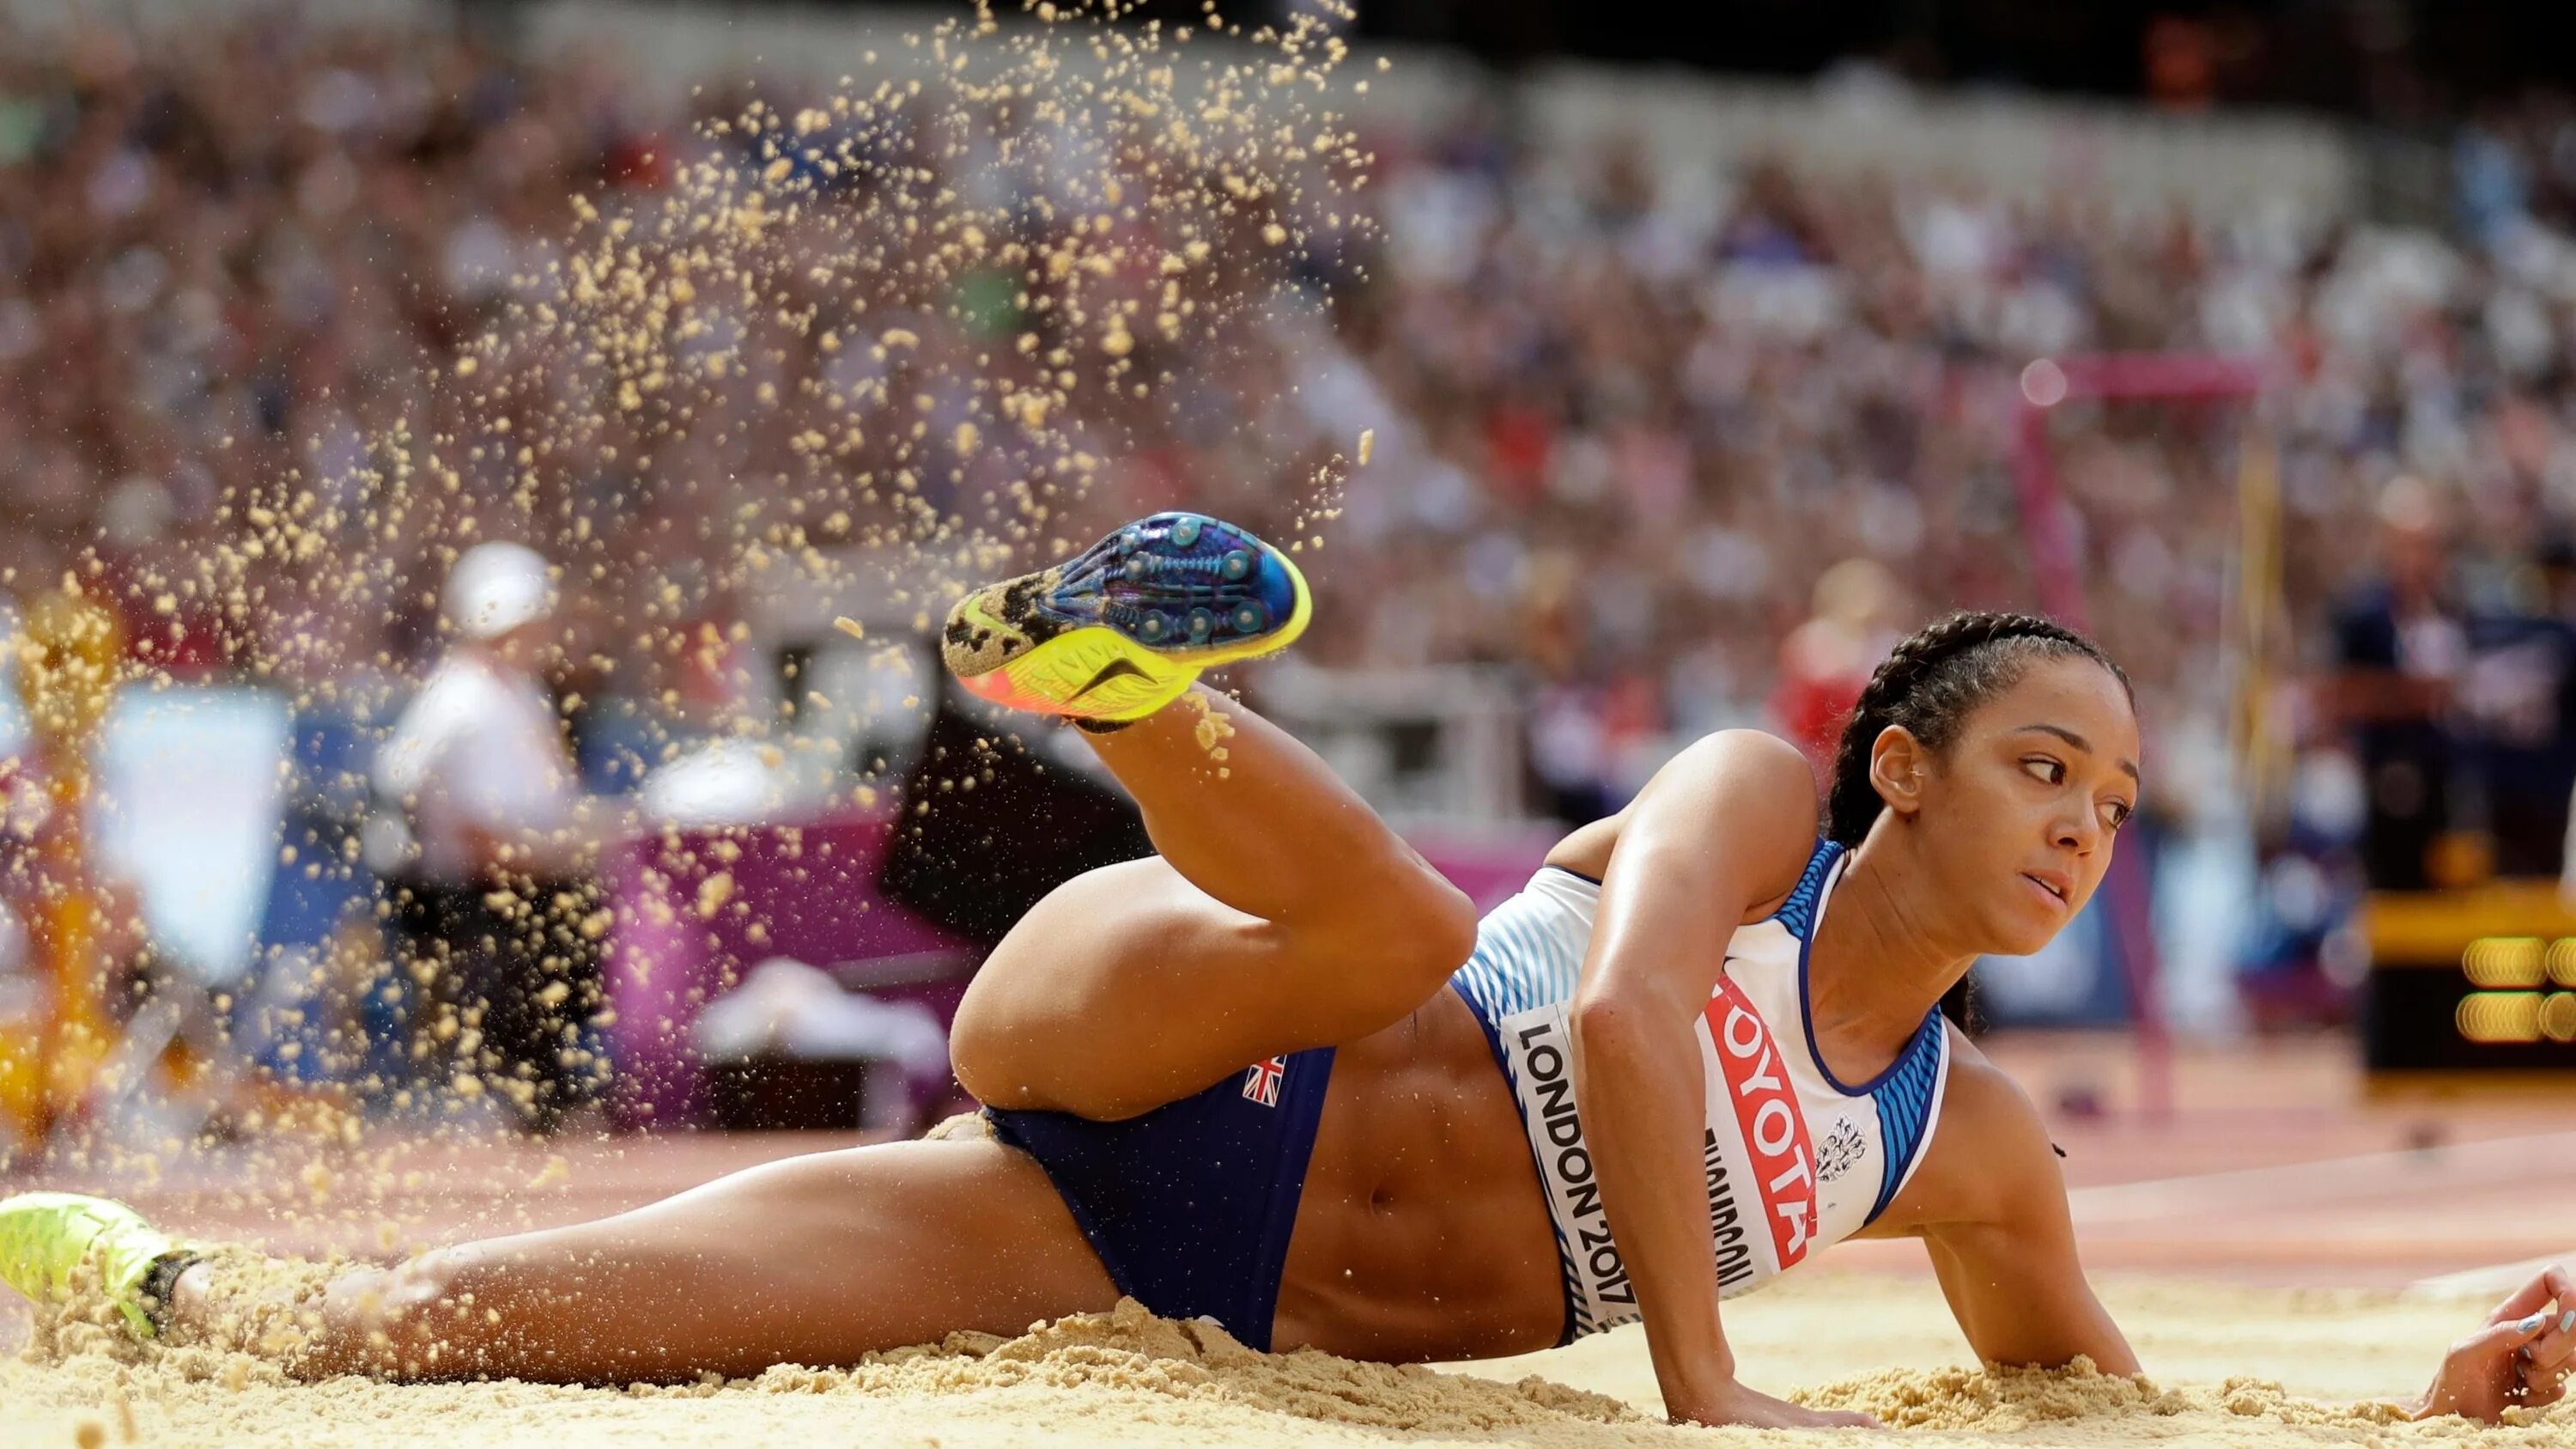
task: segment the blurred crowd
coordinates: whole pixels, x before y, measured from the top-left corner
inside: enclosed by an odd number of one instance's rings
[[[2274,215],[2213,218],[2079,190],[2021,203],[1933,177],[1812,177],[1789,157],[1677,176],[1616,141],[1579,155],[1526,146],[1501,102],[1408,134],[1372,134],[1374,230],[1304,263],[1333,326],[1276,318],[1266,344],[1172,345],[1153,364],[1179,380],[1151,406],[1100,402],[1078,424],[1116,451],[1096,511],[1186,499],[1290,530],[1323,458],[1371,425],[1375,456],[1340,503],[1319,569],[1330,599],[1307,655],[1338,666],[1508,665],[1527,681],[1532,809],[1576,819],[1617,805],[1677,743],[1719,725],[1778,723],[1817,740],[1878,649],[1937,609],[2040,604],[2012,463],[2019,370],[2048,354],[2177,349],[2267,357],[2277,384],[2260,403],[2068,405],[2050,424],[2091,623],[2141,685],[2169,815],[2188,821],[2241,791],[2230,734],[2247,688],[2265,692],[2295,758],[2286,799],[2328,835],[2360,831],[2376,765],[2334,680],[2375,668],[2439,679],[2422,708],[2443,731],[2546,753],[2547,836],[2565,814],[2566,561],[2576,512],[2576,248],[2564,231],[2569,121],[2542,104],[2461,131],[2455,236]],[[136,653],[173,673],[419,677],[437,653],[435,540],[367,512],[375,439],[438,426],[437,367],[501,319],[511,286],[563,247],[574,193],[647,196],[667,187],[713,97],[653,110],[596,57],[529,61],[461,33],[338,32],[267,20],[146,44],[107,30],[0,39],[0,577],[22,593],[79,572],[119,600]],[[759,630],[702,558],[739,491],[669,489],[603,470],[561,512],[630,524],[620,568],[566,584],[575,694],[718,698],[708,654],[637,641],[639,616],[733,656]],[[241,507],[291,470],[322,497],[312,548],[272,548],[229,595],[114,590],[240,542]],[[2363,637],[2397,557],[2393,528],[2437,555],[2408,608],[2457,620],[2457,642],[2392,653]],[[2273,461],[2283,543],[2277,603],[2239,593],[2240,469],[2250,447]],[[658,459],[663,472],[748,477],[784,442],[733,439]],[[374,607],[316,589],[313,558],[337,539],[365,542]],[[2231,669],[2224,643],[2260,611],[2272,651]],[[975,349],[968,306],[923,348]],[[959,463],[944,504],[978,486],[972,458]]]
[[[614,76],[575,62],[534,71],[471,39],[247,23],[142,44],[118,29],[82,29],[58,41],[12,36],[0,45],[0,460],[0,567],[20,591],[53,584],[69,569],[118,578],[186,578],[189,561],[246,532],[242,509],[291,475],[345,480],[366,464],[370,437],[419,406],[423,366],[474,333],[526,260],[532,240],[560,232],[568,193],[636,160],[644,138],[622,119]],[[309,559],[278,557],[261,571],[259,596],[126,599],[137,649],[181,671],[314,654],[375,668],[383,641],[362,631],[375,620],[308,596]],[[418,607],[395,610],[394,628],[421,622]]]
[[[2332,674],[2344,663],[2335,622],[2377,579],[2382,496],[2412,478],[2438,538],[2442,594],[2482,621],[2558,617],[2543,564],[2576,514],[2576,378],[2567,349],[2576,247],[2527,213],[2486,247],[2423,234],[2259,216],[2214,220],[2079,193],[2021,205],[1928,178],[1810,179],[1775,163],[1715,177],[1657,178],[1630,152],[1546,157],[1513,147],[1495,125],[1475,122],[1392,149],[1385,185],[1387,264],[1344,328],[1424,445],[1412,475],[1376,500],[1404,521],[1363,554],[1384,572],[1368,648],[1426,659],[1472,654],[1526,661],[1549,686],[1545,707],[1574,717],[1541,762],[1616,799],[1653,763],[1662,737],[1761,716],[1816,583],[1837,560],[1874,559],[1886,574],[1882,629],[1942,606],[2030,605],[2039,594],[2012,469],[2016,373],[2032,357],[2137,349],[2265,356],[2276,384],[2260,405],[2141,403],[2060,408],[2049,438],[2078,519],[2080,574],[2093,627],[2139,681],[2160,738],[2184,794],[2209,790],[2245,674],[2221,646],[2256,606],[2238,590],[2239,474],[2252,448],[2277,478],[2282,548],[2277,654],[2254,661],[2253,680]],[[2555,679],[2489,669],[2445,703],[2462,731],[2556,732]],[[2291,691],[2276,712],[2303,741],[2337,742],[2344,722],[2317,693]]]

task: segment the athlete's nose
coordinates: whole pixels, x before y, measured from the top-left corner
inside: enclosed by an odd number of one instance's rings
[[[2054,822],[2053,843],[2080,856],[2089,856],[2104,838],[2106,831],[2097,818],[2085,811],[2070,811]]]

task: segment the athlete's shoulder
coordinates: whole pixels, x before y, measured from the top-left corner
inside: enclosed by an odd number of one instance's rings
[[[1767,731],[1750,728],[1729,728],[1708,733],[1684,748],[1677,758],[1696,758],[1792,793],[1802,794],[1812,803],[1816,797],[1814,774],[1805,754],[1791,741]]]
[[[1733,728],[1707,734],[1683,749],[1658,773],[1653,784],[1702,792],[1727,807],[1720,823],[1761,836],[1794,855],[1800,870],[1816,847],[1820,800],[1814,775],[1805,755],[1791,742],[1759,729]]]
[[[1814,872],[1821,856],[1829,856],[1818,835],[1820,797],[1807,757],[1792,742],[1761,730],[1738,728],[1713,732],[1690,745],[1682,756],[1705,781],[1711,808],[1703,818],[1701,827],[1721,836],[1736,857],[1762,862],[1758,874],[1767,886],[1749,920],[1764,919],[1788,902]]]
[[[1665,878],[1678,881],[1721,880],[1743,895],[1746,923],[1764,919],[1786,899],[1807,868],[1817,848],[1818,799],[1812,773],[1794,744],[1760,731],[1734,728],[1702,736],[1667,761],[1618,815],[1579,829],[1550,854],[1548,861],[1588,875],[1606,876],[1612,856],[1643,856],[1669,863]]]

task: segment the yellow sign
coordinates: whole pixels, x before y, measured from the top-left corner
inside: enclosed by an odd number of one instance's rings
[[[2373,893],[2365,900],[2360,917],[2377,969],[2452,968],[2473,943],[2494,939],[2529,939],[2543,943],[2576,937],[2576,916],[2561,902],[2555,882],[2538,880],[2494,881],[2461,891]],[[2560,956],[2576,966],[2576,945],[2568,945]],[[2542,966],[2546,970],[2550,948],[2542,945]]]

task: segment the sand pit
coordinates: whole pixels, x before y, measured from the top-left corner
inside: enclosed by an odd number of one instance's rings
[[[352,1379],[298,1386],[254,1358],[205,1352],[25,1354],[0,1366],[11,1445],[501,1445],[861,1443],[976,1446],[1045,1442],[1130,1445],[1524,1442],[1550,1446],[1704,1443],[1763,1437],[1736,1430],[1717,1440],[1660,1424],[1642,1338],[1631,1329],[1555,1352],[1452,1372],[1351,1363],[1320,1354],[1255,1355],[1214,1330],[1156,1320],[1129,1305],[1116,1316],[1071,1320],[1011,1341],[964,1335],[840,1372],[785,1368],[731,1383],[623,1390],[492,1384],[399,1387]],[[2417,1389],[2441,1348],[2471,1319],[2468,1309],[2377,1294],[2189,1287],[2151,1279],[2107,1284],[2106,1298],[2159,1378],[2152,1383],[2088,1374],[1992,1374],[1963,1367],[1964,1347],[1929,1281],[1871,1275],[1796,1280],[1731,1309],[1730,1322],[1748,1376],[1818,1404],[1866,1409],[1932,1443],[2039,1445],[2182,1445],[2437,1444],[2479,1449],[2576,1443],[2576,1410],[2564,1408],[2517,1425],[2410,1424],[2352,1401]]]

